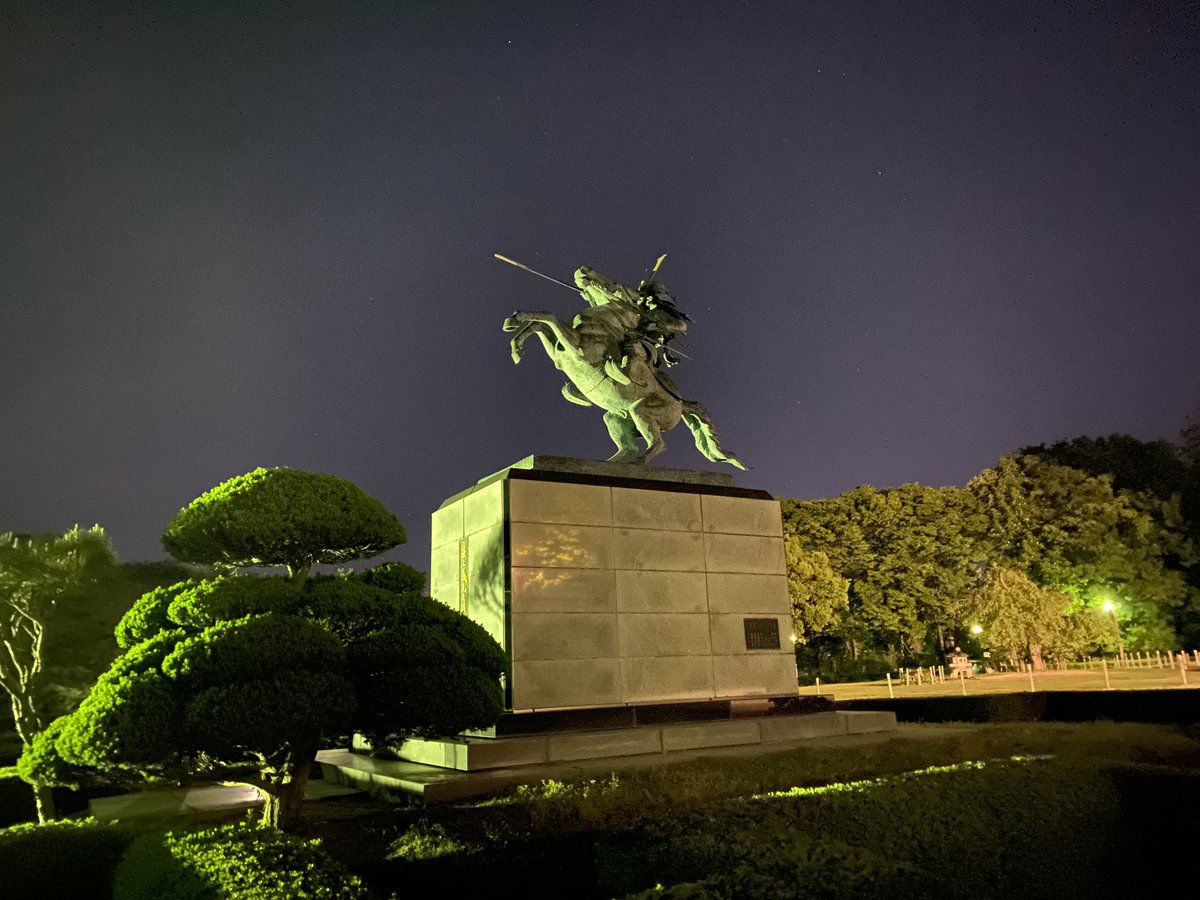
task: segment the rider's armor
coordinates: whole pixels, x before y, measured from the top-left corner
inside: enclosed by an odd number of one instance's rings
[[[637,326],[625,334],[620,346],[622,359],[618,362],[623,373],[628,374],[628,362],[630,354],[639,353],[654,367],[672,366],[678,362],[678,358],[669,352],[666,346],[675,336],[686,332],[688,317],[677,308],[674,299],[660,282],[649,282],[640,287],[638,294],[639,321]]]

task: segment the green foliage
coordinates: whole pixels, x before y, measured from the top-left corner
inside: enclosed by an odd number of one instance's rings
[[[108,887],[124,853],[136,836],[136,832],[124,827],[99,824],[91,820],[65,820],[42,825],[22,824],[0,830],[0,870],[3,874],[2,888],[6,897],[55,897],[102,898],[108,896]]]
[[[1036,759],[962,764],[875,781],[795,790],[729,805],[717,813],[651,828],[634,842],[643,866],[627,858],[628,873],[651,883],[699,882],[713,896],[859,897],[972,895],[981,896],[1087,896],[1108,852],[1104,841],[1094,837],[1113,831],[1118,797],[1112,770]],[[1088,834],[1087,840],[1044,840],[1044,835]]]
[[[1184,492],[1188,484],[1188,466],[1179,449],[1166,441],[1142,441],[1125,434],[1116,434],[1106,437],[1080,437],[1021,449],[1022,456],[1036,456],[1050,463],[1078,470],[1094,477],[1109,475],[1115,491],[1149,492],[1163,501]]]
[[[102,675],[76,711],[55,721],[52,726],[57,736],[52,747],[64,760],[54,768],[30,763],[29,771],[35,778],[61,772],[64,765],[138,770],[169,753],[169,743],[179,711],[177,702],[161,673],[161,664],[186,633],[180,629],[161,632],[129,649]],[[40,751],[47,755],[52,752],[48,746]]]
[[[448,734],[490,724],[504,709],[499,679],[504,666],[503,652],[480,627],[428,597],[395,594],[355,576],[316,578],[299,587],[282,579],[239,575],[174,587],[145,602],[159,611],[142,619],[167,629],[128,649],[99,680],[77,711],[58,725],[53,748],[68,764],[167,775],[250,766],[260,771],[264,791],[286,783],[320,745],[354,729],[381,743],[411,734]],[[51,778],[63,770],[30,755],[29,770]],[[151,629],[141,626],[126,631],[142,635]]]
[[[111,543],[99,525],[86,529],[77,526],[62,535],[20,535],[9,532],[0,534],[0,586],[7,592],[27,592],[35,594],[33,602],[48,603],[63,592],[78,583],[107,573],[116,562]]]
[[[412,862],[450,856],[457,856],[471,852],[474,848],[450,836],[443,825],[422,820],[405,830],[389,847],[387,859],[397,859]]]
[[[1169,445],[1143,445],[1128,438],[1055,444],[1049,452],[1093,468],[1115,468],[1134,490],[1114,490],[1112,477],[1060,465],[1032,454],[1004,458],[962,488],[932,488],[916,485],[881,491],[865,485],[835,498],[810,501],[782,500],[791,590],[796,601],[797,637],[817,636],[820,652],[834,635],[842,640],[856,660],[873,652],[891,657],[934,661],[928,650],[963,641],[969,617],[959,600],[968,594],[984,566],[999,567],[1026,575],[1038,588],[1070,594],[1072,615],[1056,633],[1055,648],[1059,655],[1116,643],[1096,611],[1105,598],[1116,601],[1126,648],[1150,650],[1178,645],[1178,634],[1200,634],[1200,569],[1196,542],[1188,537],[1178,492],[1168,490],[1180,479],[1179,459]],[[839,577],[848,580],[847,608],[834,619],[824,598],[836,602]],[[824,552],[829,569],[805,555]],[[819,614],[816,623],[803,620],[805,610]]]
[[[194,579],[157,587],[138,598],[116,625],[115,635],[118,646],[125,650],[154,636],[164,629],[172,628],[173,624],[168,617],[169,606],[180,594],[193,590],[204,582]]]
[[[234,763],[254,761],[256,754],[277,755],[293,745],[314,745],[323,735],[338,734],[354,711],[353,689],[343,675],[345,655],[341,642],[316,622],[293,616],[270,614],[222,622],[198,632],[182,629],[163,632],[129,650],[99,682],[77,712],[66,720],[56,746],[62,755],[77,764],[108,768],[130,767],[149,771],[192,766],[202,756]]]
[[[102,678],[75,712],[66,717],[55,747],[68,763],[99,768],[117,768],[137,771],[150,769],[174,757],[180,703],[167,680],[157,670],[132,672],[118,678]]]
[[[294,616],[267,614],[219,622],[181,639],[162,662],[162,673],[190,694],[214,687],[268,678],[282,671],[338,671],[343,667],[344,655],[341,643],[317,622]]]
[[[1109,476],[1096,477],[1031,456],[1003,458],[996,468],[982,472],[967,487],[983,508],[993,549],[991,561],[1022,571],[1040,586],[1063,591],[1085,598],[1101,590],[1121,596],[1122,615],[1136,628],[1146,628],[1159,634],[1169,630],[1168,618],[1189,618],[1200,612],[1200,596],[1173,561],[1194,557],[1195,547],[1169,523],[1179,521],[1176,501],[1152,501],[1145,494],[1114,493]]]
[[[1126,874],[1134,877],[1103,896],[1134,894],[1172,883],[1162,873],[1190,864],[1185,850],[1174,864],[1163,837],[1178,833],[1177,844],[1189,848],[1192,836],[1161,810],[1199,801],[1200,775],[1166,767],[1197,767],[1200,734],[1157,726],[1093,722],[1085,725],[1028,722],[978,727],[917,726],[890,739],[835,748],[813,745],[745,757],[702,758],[606,775],[585,775],[524,787],[484,804],[427,808],[404,843],[410,852],[392,855],[390,886],[401,888],[417,878],[457,895],[486,882],[495,892],[545,896],[614,896],[664,883],[666,896],[787,896],[881,894],[891,885],[895,896],[1022,896],[1086,896],[1091,883],[1069,869],[1099,852],[1098,877]],[[991,887],[970,891],[985,875],[956,876],[954,866],[973,866],[977,841],[985,864],[1011,873]],[[1007,773],[1012,757],[1057,756],[1018,764],[1055,770],[1023,781]],[[806,813],[820,797],[832,797],[846,809],[819,819]],[[891,793],[874,799],[864,827],[850,816],[870,793]],[[1015,873],[1022,861],[1045,866],[1045,890],[1033,882],[1040,872]],[[1094,799],[1116,793],[1118,804],[1091,818]],[[934,866],[906,850],[927,841]],[[940,847],[944,834],[958,830],[960,817],[970,830]],[[1128,855],[1107,852],[1113,845],[1130,848]],[[907,781],[925,781],[919,790],[905,790]],[[960,762],[995,759],[982,768]],[[789,815],[776,813],[775,806],[794,806]],[[1091,797],[1075,809],[1079,790]],[[1063,797],[1052,797],[1062,779]]]
[[[840,576],[831,566],[828,555],[822,551],[806,550],[793,534],[785,540],[785,554],[789,591],[792,607],[793,635],[798,643],[804,644],[834,629],[849,605],[848,594],[849,580]]]
[[[1200,765],[1200,744],[1181,730],[1100,721],[1084,725],[1029,723],[972,728],[928,727],[881,741],[834,748],[808,746],[743,758],[698,759],[604,776],[545,782],[471,808],[431,807],[404,839],[405,854],[392,853],[392,884],[398,887],[416,878],[454,893],[484,882],[501,892],[504,878],[537,896],[610,896],[648,889],[642,896],[764,897],[849,896],[1089,896],[1090,877],[1129,876],[1133,895],[1151,885],[1168,886],[1170,869],[1187,865],[1185,852],[1177,865],[1163,848],[1163,837],[1179,832],[1178,844],[1190,847],[1191,836],[1160,809],[1192,802],[1200,785],[1198,774],[1164,767]],[[974,866],[978,854],[982,871],[958,875],[958,868]],[[1113,845],[1132,847],[1127,857],[1108,852]],[[960,764],[962,760],[996,760],[1000,762]],[[553,870],[568,872],[563,885]],[[1057,759],[1028,759],[1049,752]]]
[[[472,723],[491,724],[503,710],[503,697],[499,681],[506,664],[503,652],[482,627],[435,601],[413,595],[392,595],[386,604],[381,601],[387,594],[378,588],[345,580],[337,585],[339,596],[328,596],[334,584],[314,585],[314,611],[326,616],[350,606],[384,609],[391,618],[387,628],[347,636],[348,671],[359,702],[356,729],[380,745],[396,735],[436,736],[456,733]],[[354,619],[345,616],[340,621],[351,624]]]
[[[64,534],[28,536],[9,533],[0,534],[0,615],[0,685],[11,697],[17,730],[23,743],[28,744],[43,724],[39,691],[44,662],[45,632],[57,603],[111,574],[116,565],[115,554],[105,532],[98,526],[83,530],[77,526]]]
[[[114,900],[219,900],[273,900],[297,897],[334,900],[353,900],[370,896],[362,881],[321,851],[318,841],[308,841],[245,823],[198,831],[145,835],[133,843],[117,870],[113,891]]]
[[[37,786],[58,786],[78,788],[78,775],[75,769],[66,762],[58,751],[56,744],[68,720],[63,716],[52,722],[37,735],[18,760],[16,771],[22,779],[29,784]]]
[[[983,523],[974,504],[961,490],[912,484],[884,492],[865,485],[836,498],[811,501],[783,501],[785,531],[801,549],[825,553],[834,572],[849,580],[849,608],[839,632],[848,639],[880,645],[899,644],[914,654],[920,651],[932,626],[955,624],[946,605],[948,598],[958,595],[973,576],[975,565],[987,556],[979,536]]]
[[[90,587],[110,574],[116,565],[115,552],[100,526],[84,529],[76,527],[62,535],[23,536],[10,533],[0,534],[0,687],[8,694],[16,732],[23,748],[28,748],[45,724],[46,688],[43,678],[46,627],[56,603],[72,593]],[[54,818],[53,800],[48,790],[34,788],[39,821]]]
[[[1043,654],[1055,656],[1055,650],[1067,645],[1069,615],[1072,598],[1065,594],[1040,587],[1020,571],[1000,566],[991,566],[984,571],[964,597],[963,619],[980,623],[984,630],[981,639],[993,652],[1012,659],[1031,660],[1037,668],[1043,668]]]
[[[384,589],[393,593],[405,595],[410,594],[423,595],[425,586],[426,574],[402,562],[392,562],[371,568],[360,573],[348,572],[343,573],[345,577],[356,578],[366,584]]]
[[[792,832],[771,833],[772,844],[768,849],[757,844],[762,835],[739,831],[731,835],[696,833],[670,844],[666,856],[650,871],[668,881],[710,873],[700,880],[684,881],[629,895],[630,900],[702,898],[709,900],[741,900],[748,897],[768,898],[876,898],[953,896],[954,890],[946,883],[938,881],[910,863],[894,861],[871,850],[826,837]]]
[[[1128,499],[1151,515],[1172,540],[1164,546],[1166,565],[1184,574],[1193,589],[1200,588],[1200,566],[1195,546],[1200,542],[1200,425],[1194,422],[1181,435],[1183,442],[1181,448],[1164,441],[1145,442],[1126,435],[1114,435],[1104,438],[1081,437],[1051,445],[1026,448],[1022,453],[1086,472],[1091,476],[1111,476],[1114,491],[1130,493]],[[1189,637],[1193,645],[1200,639],[1200,604],[1194,593],[1185,603],[1174,604],[1166,613],[1170,628]],[[1163,630],[1164,621],[1130,621],[1127,631],[1138,645],[1145,647],[1169,646],[1174,642]],[[1188,541],[1179,540],[1179,535],[1187,535]]]
[[[119,653],[121,649],[114,637],[114,627],[139,596],[156,587],[186,579],[190,573],[181,566],[168,563],[122,563],[103,572],[96,578],[69,588],[57,599],[45,620],[45,637],[43,645],[44,666],[39,685],[42,709],[48,718],[73,710],[85,696],[93,683]]]
[[[337,562],[377,553],[403,540],[403,528],[385,509],[353,485],[328,476],[283,469],[259,470],[217,486],[182,511],[164,533],[164,544],[180,558],[224,565],[288,565],[292,579],[230,574],[157,588],[144,595],[117,625],[117,637],[125,649],[72,715],[56,728],[56,739],[28,760],[29,771],[47,779],[63,777],[63,764],[179,778],[220,771],[253,784],[264,795],[264,819],[287,827],[295,822],[308,774],[319,746],[357,729],[380,742],[413,734],[441,734],[490,725],[503,710],[500,676],[506,663],[501,649],[478,625],[419,593],[424,576],[399,563],[363,573],[346,572],[307,579],[308,567],[317,562]]]
[[[1180,431],[1180,437],[1182,441],[1181,451],[1184,457],[1194,469],[1200,469],[1200,408],[1196,408],[1187,418],[1189,423]]]
[[[218,623],[240,619],[246,616],[275,613],[293,614],[302,602],[303,597],[293,586],[278,578],[264,578],[228,576],[201,582],[191,589],[176,596],[168,609],[168,619],[174,624],[190,629],[203,629]]]
[[[164,531],[163,547],[179,560],[237,567],[257,565],[286,566],[295,575],[318,563],[336,563],[377,555],[405,541],[405,530],[391,513],[355,485],[329,475],[283,468],[258,469],[220,484],[184,507]]]

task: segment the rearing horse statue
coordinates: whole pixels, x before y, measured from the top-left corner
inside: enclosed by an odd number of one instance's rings
[[[686,330],[685,317],[655,313],[655,292],[637,291],[586,268],[578,268],[573,280],[589,306],[568,325],[549,312],[514,312],[502,325],[511,335],[511,351],[514,364],[522,361],[526,339],[536,335],[553,363],[568,379],[561,390],[566,399],[579,405],[601,407],[609,434],[618,449],[609,462],[646,463],[665,449],[664,433],[683,421],[692,432],[698,451],[713,462],[725,462],[744,470],[744,465],[732,454],[722,450],[708,412],[697,402],[684,399],[660,365],[666,356],[661,346],[674,334]],[[636,445],[639,435],[646,444],[643,450]]]

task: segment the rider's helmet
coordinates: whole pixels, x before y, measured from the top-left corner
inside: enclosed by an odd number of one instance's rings
[[[668,315],[688,322],[690,318],[678,308],[674,298],[661,282],[651,281],[643,284],[639,292],[639,303],[649,310],[660,310]]]

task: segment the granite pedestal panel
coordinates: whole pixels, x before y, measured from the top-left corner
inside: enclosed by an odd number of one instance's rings
[[[728,475],[532,456],[447,499],[432,519],[431,594],[481,624],[507,652],[506,701],[512,712],[794,696],[797,692],[779,503],[766,492],[736,488]]]

